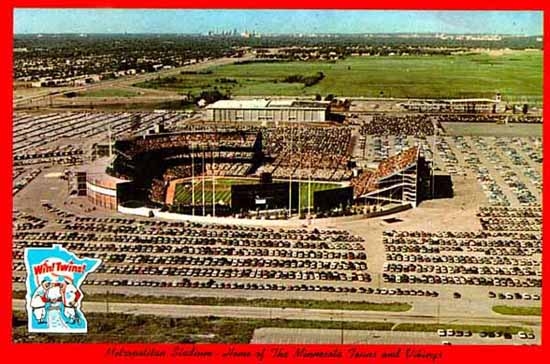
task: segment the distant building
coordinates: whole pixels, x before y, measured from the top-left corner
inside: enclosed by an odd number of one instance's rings
[[[504,111],[504,106],[502,102],[501,95],[497,94],[494,99],[484,98],[456,99],[439,100],[435,99],[413,100],[400,104],[405,109],[409,111],[420,112],[442,112],[465,113],[498,113]]]
[[[254,99],[250,100],[224,100],[218,101],[206,107],[208,121],[227,121],[231,122],[242,121],[274,121],[289,122],[293,121],[302,122],[321,122],[326,121],[330,103],[321,101],[281,100],[259,99]]]

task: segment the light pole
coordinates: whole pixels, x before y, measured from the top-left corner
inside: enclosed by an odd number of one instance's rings
[[[202,174],[201,178],[202,182],[202,215],[205,216],[205,155],[204,144],[201,146],[202,150]]]
[[[432,154],[432,199],[436,198],[435,197],[435,167],[436,149],[437,129],[436,123],[433,119],[432,121],[434,129],[433,143]]]
[[[344,326],[343,315],[343,311],[341,314],[341,332],[340,339],[342,346],[344,343]]]
[[[191,147],[191,153],[192,165],[191,163],[192,171],[192,214],[194,217],[195,213],[195,191],[194,184],[195,186],[194,169],[194,145],[192,142]]]
[[[291,218],[292,210],[292,179],[293,171],[292,166],[293,168],[292,162],[293,158],[292,160],[293,150],[292,152],[293,143],[292,145],[293,140],[293,136],[292,134],[293,130],[292,125],[292,121],[290,121],[290,143],[289,162],[290,166],[289,187],[289,204],[288,217]]]

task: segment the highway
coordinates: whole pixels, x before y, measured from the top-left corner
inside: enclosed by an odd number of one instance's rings
[[[84,301],[82,306],[83,312],[98,312],[121,313],[141,315],[153,315],[173,317],[191,317],[212,316],[238,318],[271,319],[335,321],[354,321],[358,322],[387,321],[395,323],[418,323],[465,324],[488,325],[524,325],[540,326],[540,316],[504,316],[496,314],[488,316],[452,315],[439,316],[413,314],[407,312],[366,311],[348,310],[287,308],[252,307],[242,306],[214,306],[159,304],[123,303]],[[13,310],[24,310],[26,301],[16,298],[13,302]]]
[[[139,82],[143,82],[158,77],[165,77],[178,74],[182,71],[194,71],[204,69],[209,67],[225,65],[234,63],[238,61],[248,60],[255,57],[251,54],[247,54],[242,57],[236,58],[226,58],[228,57],[214,59],[190,65],[154,72],[119,78],[114,80],[102,81],[88,85],[69,88],[57,92],[44,87],[44,92],[40,92],[32,95],[18,98],[14,97],[14,107],[30,103],[35,104],[36,101],[44,100],[50,97],[56,97],[69,92],[76,92],[87,91],[92,89],[96,89],[116,87],[126,87]]]

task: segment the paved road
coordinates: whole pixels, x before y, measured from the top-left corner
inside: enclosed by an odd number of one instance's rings
[[[71,91],[77,92],[93,89],[109,88],[117,86],[130,86],[138,82],[143,82],[155,78],[168,76],[178,74],[183,70],[197,70],[215,66],[235,63],[235,62],[254,58],[255,57],[251,53],[239,58],[221,58],[208,60],[208,61],[157,72],[146,73],[133,76],[125,77],[114,80],[104,81],[89,85],[65,89],[57,95],[50,95],[53,97],[58,96]],[[45,88],[45,91],[29,96],[18,98],[14,98],[13,102],[15,106],[19,106],[43,99],[47,99],[52,91]]]
[[[378,344],[406,344],[441,345],[445,340],[453,345],[469,345],[473,344],[490,345],[510,345],[533,344],[540,344],[540,335],[535,334],[535,339],[520,339],[515,334],[512,339],[496,338],[482,338],[477,333],[469,337],[440,337],[436,332],[417,332],[350,330],[324,329],[301,329],[279,328],[260,328],[255,330],[251,343],[266,344]]]
[[[529,324],[535,326],[540,326],[540,318],[527,316],[518,317],[514,316],[440,316],[439,318],[429,315],[417,315],[406,312],[385,312],[363,311],[284,308],[248,307],[240,306],[212,306],[190,305],[154,304],[120,303],[108,303],[108,311],[114,313],[144,314],[174,317],[191,317],[212,316],[242,318],[273,319],[339,321],[386,321],[398,323],[408,322],[425,323],[459,324],[498,325],[522,325]],[[107,304],[103,302],[85,302],[82,307],[85,312],[107,312]],[[13,310],[24,310],[25,304],[24,300],[18,299],[13,301]]]

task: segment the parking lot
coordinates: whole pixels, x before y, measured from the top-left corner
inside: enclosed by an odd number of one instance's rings
[[[62,176],[67,166],[51,160],[42,163],[43,154],[34,154],[20,161],[40,161],[17,167],[14,194],[14,288],[22,291],[25,275],[21,254],[25,247],[61,244],[79,255],[101,258],[104,265],[87,279],[84,290],[91,293],[113,292],[126,294],[293,299],[343,300],[377,302],[407,302],[412,304],[411,313],[437,318],[457,315],[477,317],[503,317],[491,311],[493,305],[540,306],[542,244],[541,237],[541,188],[542,164],[541,137],[426,135],[378,135],[359,140],[354,153],[364,154],[366,165],[416,145],[422,145],[422,155],[453,178],[454,198],[423,201],[418,208],[395,214],[396,222],[387,222],[385,217],[366,219],[316,219],[308,226],[295,225],[284,228],[270,226],[260,227],[220,224],[177,223],[144,218],[134,218],[93,207],[85,199],[70,196],[66,181],[55,176]],[[453,344],[470,343],[467,337],[442,338],[434,334],[405,333],[376,337],[348,331],[351,342],[411,343],[415,342],[441,344],[444,340]],[[297,334],[295,342],[332,342],[340,338],[321,333]],[[526,344],[529,340],[475,337],[483,343]],[[523,317],[513,316],[505,319],[516,323]]]
[[[447,343],[451,345],[524,345],[541,344],[535,333],[532,339],[527,338],[523,339],[516,335],[504,337],[503,333],[498,336],[482,336],[478,333],[466,333],[460,330],[460,336],[452,329],[452,336],[441,336],[436,332],[415,332],[393,331],[369,331],[365,330],[307,329],[265,328],[255,329],[252,343],[263,344],[342,344],[388,344],[417,345],[443,345]]]

